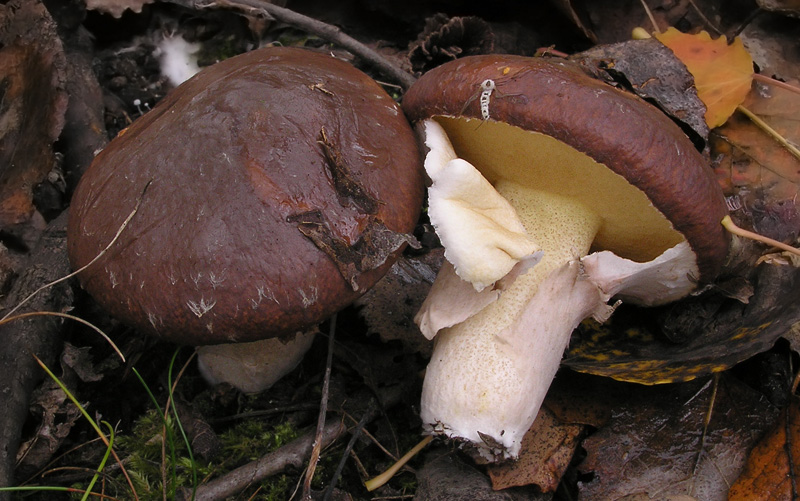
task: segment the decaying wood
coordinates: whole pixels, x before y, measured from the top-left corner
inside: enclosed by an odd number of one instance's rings
[[[19,445],[23,426],[28,413],[28,403],[31,393],[43,375],[33,355],[38,357],[51,367],[60,351],[63,338],[61,320],[54,317],[40,316],[13,321],[0,326],[0,393],[3,397],[3,403],[0,407],[0,485],[14,485],[14,471],[16,452]],[[8,310],[40,287],[68,273],[69,265],[66,254],[66,213],[49,224],[37,246],[31,254],[24,272],[16,281],[10,293],[3,302],[4,310]],[[38,311],[61,311],[71,307],[72,295],[70,288],[63,283],[57,286],[46,289],[27,303],[19,312]]]

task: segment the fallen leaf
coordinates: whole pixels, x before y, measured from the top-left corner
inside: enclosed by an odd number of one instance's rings
[[[519,457],[516,461],[490,465],[488,471],[494,489],[498,490],[517,486],[536,485],[544,492],[554,492],[571,461],[584,427],[580,425],[563,423],[546,407],[542,407],[535,421],[522,440],[522,446]]]
[[[755,447],[750,454],[745,470],[730,489],[728,499],[733,500],[772,501],[797,499],[798,495],[793,486],[794,482],[793,477],[800,467],[800,401],[795,397],[781,413],[780,419],[761,441]]]
[[[377,333],[384,342],[400,341],[407,350],[419,353],[429,358],[433,347],[433,342],[424,337],[413,319],[425,299],[444,258],[443,249],[440,248],[420,256],[410,257],[401,256],[393,265],[384,277],[354,303],[359,308],[359,314],[365,320],[370,333]]]
[[[657,33],[655,37],[674,52],[678,58],[682,60],[694,77],[698,95],[707,107],[705,118],[710,128],[721,126],[734,112],[750,91],[753,72],[753,60],[738,37],[729,45],[725,36],[713,40],[705,30],[695,35],[682,33],[673,27],[662,33]]]
[[[769,237],[792,244],[800,233],[800,212],[797,207],[797,198],[800,193],[800,160],[745,117],[736,114],[726,124],[713,132],[710,139],[712,158],[716,158],[715,167],[718,180],[727,196],[734,197],[735,209],[734,213],[751,225],[753,230]],[[791,143],[800,146],[800,95],[785,89],[758,82],[744,103],[745,107],[757,115]]]
[[[584,474],[594,474],[591,481],[579,483],[581,499],[617,499],[637,495],[660,499],[673,499],[683,496],[705,501],[726,500],[728,488],[744,467],[748,450],[775,421],[777,411],[758,393],[734,378],[723,376],[720,380],[709,425],[704,435],[704,424],[713,392],[713,380],[708,380],[679,385],[659,386],[649,388],[627,385],[628,399],[624,404],[615,407],[611,422],[583,442],[588,457],[577,467]],[[603,394],[593,398],[604,398]]]
[[[643,98],[655,103],[667,114],[691,128],[703,141],[707,141],[709,130],[704,118],[706,107],[698,97],[694,79],[684,63],[668,48],[653,38],[641,40],[634,40],[613,44],[599,45],[588,50],[570,56],[571,60],[577,61],[586,72],[595,77],[626,88]]]
[[[765,263],[751,269],[754,292],[747,305],[729,296],[723,291],[714,291],[655,309],[638,308],[627,306],[620,307],[605,325],[585,321],[574,333],[562,364],[575,370],[641,384],[659,384],[691,380],[704,375],[725,370],[754,355],[767,350],[800,319],[800,312],[795,302],[800,293],[800,272],[797,268]]]

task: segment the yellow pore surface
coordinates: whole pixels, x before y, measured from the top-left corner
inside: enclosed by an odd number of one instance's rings
[[[473,164],[495,186],[502,179],[541,191],[561,195],[583,204],[600,218],[600,226],[591,247],[591,251],[610,250],[620,256],[639,262],[648,262],[683,240],[682,235],[673,229],[670,223],[650,202],[645,194],[622,177],[584,154],[549,136],[528,131],[500,122],[437,117],[437,121],[443,126],[458,156]]]

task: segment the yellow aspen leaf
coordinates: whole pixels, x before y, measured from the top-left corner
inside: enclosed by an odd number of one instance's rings
[[[707,108],[705,119],[710,128],[715,128],[726,122],[750,91],[753,75],[753,60],[738,37],[729,45],[725,36],[713,40],[706,31],[695,34],[684,34],[674,28],[670,28],[666,31],[655,35],[658,40],[671,49],[685,65],[694,78],[698,96]]]

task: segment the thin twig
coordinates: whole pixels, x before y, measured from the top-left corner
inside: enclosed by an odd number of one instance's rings
[[[705,24],[708,27],[715,31],[717,35],[721,35],[724,33],[708,19],[696,4],[693,0],[689,0],[689,3],[696,13],[701,19]]]
[[[336,322],[336,313],[330,318],[330,325],[328,341],[328,350],[324,377],[323,382],[319,414],[315,439],[305,476],[303,486],[302,499],[305,501],[311,500],[311,484],[316,467],[320,457],[322,446],[322,436],[324,431],[326,418],[329,389],[333,356]]]
[[[650,21],[653,26],[654,33],[660,33],[661,31],[650,9],[645,0],[639,0],[648,17]]]
[[[800,94],[800,87],[776,79],[759,73],[754,73],[753,76],[754,79],[765,84],[775,86],[788,91],[795,93]]]
[[[348,457],[351,453],[356,442],[360,436],[369,416],[368,412],[362,416],[355,429],[351,430],[351,437],[332,477],[326,490],[322,501],[329,501],[335,490],[336,485],[346,463]]]
[[[303,31],[317,35],[326,40],[347,50],[378,70],[388,78],[398,83],[404,90],[411,86],[416,80],[414,76],[399,67],[374,50],[346,34],[338,27],[301,14],[281,6],[270,3],[264,0],[160,0],[176,4],[192,9],[219,8],[234,8],[252,14],[261,14],[297,28]]]
[[[47,289],[76,275],[85,270],[96,262],[112,247],[134,216],[138,210],[145,194],[152,181],[150,179],[143,189],[137,200],[133,209],[120,226],[111,241],[89,262],[85,265],[69,274],[42,286],[33,292],[19,303],[7,313],[0,320],[5,320],[9,317],[23,305],[43,290]]]

